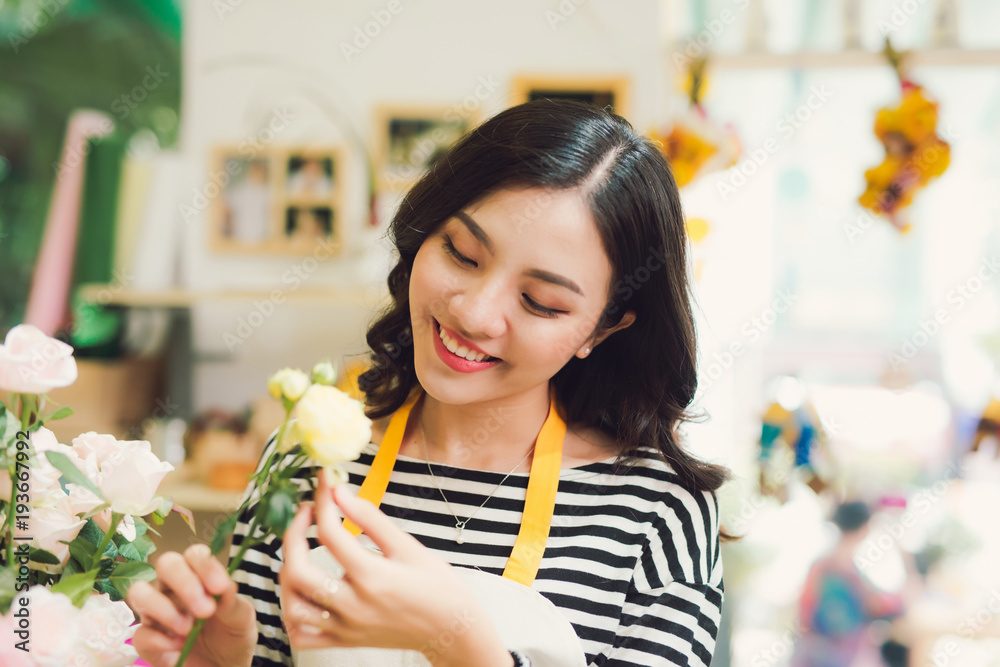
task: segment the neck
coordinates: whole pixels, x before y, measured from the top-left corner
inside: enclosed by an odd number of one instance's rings
[[[439,401],[425,392],[421,400],[419,418],[425,438],[428,456],[433,462],[475,469],[508,472],[526,455],[534,443],[548,414],[549,404],[548,383],[520,394],[484,402],[463,404],[450,404]]]

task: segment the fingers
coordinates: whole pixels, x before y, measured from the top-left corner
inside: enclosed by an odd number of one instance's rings
[[[310,505],[303,503],[283,537],[282,551],[284,563],[279,575],[283,591],[287,588],[292,592],[303,597],[319,607],[321,611],[328,608],[333,593],[341,587],[342,583],[334,580],[329,574],[311,563],[309,559],[309,548],[305,533],[311,523],[312,509]]]
[[[199,571],[210,571],[212,566],[207,560],[213,558],[207,546],[202,544],[196,544],[188,548],[183,555],[173,552],[164,553],[157,562],[156,567],[158,578],[162,587],[169,589],[187,612],[198,618],[206,618],[216,613],[217,605],[212,596],[206,589],[205,582],[199,577]]]
[[[332,497],[345,516],[362,528],[364,532],[379,548],[387,558],[415,559],[422,547],[416,539],[393,524],[390,518],[369,501],[358,498],[343,485],[339,485],[333,490]],[[346,543],[349,539],[351,545],[357,547],[350,554],[360,553],[369,561],[371,556],[343,527],[338,525],[339,531],[327,531],[341,543]],[[328,492],[318,496],[321,501],[324,494],[328,501],[331,494]],[[320,531],[322,541],[323,528],[321,524]],[[339,554],[333,553],[340,559]]]
[[[220,596],[216,603],[216,618],[225,625],[242,628],[249,624],[252,612],[247,605],[238,604],[238,587],[235,581],[230,577],[222,563],[212,555],[208,546],[203,544],[191,546],[185,553],[185,557],[200,580],[206,592],[212,596]]]
[[[341,515],[333,501],[331,491],[325,480],[325,475],[319,474],[320,483],[316,491],[316,521],[319,540],[343,566],[347,576],[357,579],[362,579],[369,568],[373,557],[342,524]]]
[[[126,601],[130,608],[140,615],[143,625],[146,626],[151,621],[171,632],[181,636],[186,636],[190,631],[193,625],[192,618],[179,609],[164,593],[158,590],[148,582],[140,580],[134,583],[130,588],[126,597]]]
[[[172,665],[176,663],[186,638],[181,636],[173,636],[162,633],[151,627],[142,625],[133,636],[132,643],[140,657],[155,667],[161,665]]]

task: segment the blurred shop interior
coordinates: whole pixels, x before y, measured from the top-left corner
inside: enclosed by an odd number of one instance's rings
[[[471,127],[506,107],[538,97],[569,97],[612,108],[662,145],[682,190],[692,251],[701,369],[696,408],[706,417],[684,431],[691,449],[734,470],[720,497],[724,527],[742,539],[724,545],[726,600],[715,665],[790,666],[807,650],[836,653],[844,636],[860,637],[855,664],[1000,666],[1000,147],[1000,3],[987,0],[513,0],[499,4],[441,0],[240,2],[71,0],[59,3],[6,0],[0,6],[0,119],[0,332],[28,321],[74,346],[80,378],[49,397],[76,412],[51,426],[63,443],[89,430],[150,441],[159,457],[176,465],[162,489],[195,513],[198,536],[181,524],[166,526],[159,548],[184,548],[235,507],[267,438],[284,414],[265,386],[273,371],[331,358],[351,392],[366,360],[365,330],[386,299],[385,277],[394,260],[385,232],[396,206],[430,161]]]

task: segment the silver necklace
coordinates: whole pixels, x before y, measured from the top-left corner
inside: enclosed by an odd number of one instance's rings
[[[504,477],[476,510],[464,520],[459,519],[458,515],[453,510],[434,474],[429,459],[428,452],[426,446],[426,438],[424,432],[422,418],[419,424],[421,438],[421,442],[425,456],[425,461],[429,472],[433,481],[448,509],[455,519],[456,536],[455,539],[458,544],[464,544],[463,531],[466,525],[485,505],[493,496],[510,476],[524,463],[534,450],[534,444],[528,451],[524,458],[508,473]]]

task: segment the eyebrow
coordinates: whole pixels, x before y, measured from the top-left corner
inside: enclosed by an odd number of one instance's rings
[[[567,288],[584,297],[582,289],[573,281],[561,275],[540,269],[532,269],[527,272],[528,276]],[[493,243],[482,227],[463,211],[458,211],[455,215],[466,227],[473,236],[485,246],[491,255],[496,254]]]

